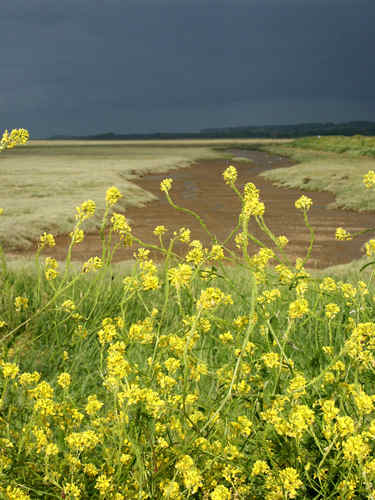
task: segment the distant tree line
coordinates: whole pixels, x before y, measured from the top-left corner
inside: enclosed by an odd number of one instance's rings
[[[165,133],[161,132],[149,134],[118,134],[111,132],[85,136],[77,136],[57,135],[47,138],[51,140],[63,139],[80,140],[133,140],[194,139],[216,138],[218,139],[233,138],[294,138],[318,135],[325,136],[338,135],[347,136],[351,136],[359,134],[366,136],[375,136],[375,122],[361,121],[351,121],[353,122],[339,123],[328,122],[326,123],[307,123],[288,125],[243,126],[219,128],[211,128],[203,129],[195,133]]]

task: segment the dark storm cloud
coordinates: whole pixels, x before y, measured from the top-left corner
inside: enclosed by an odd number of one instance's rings
[[[28,126],[35,135],[49,135],[53,133],[91,133],[109,129],[121,132],[136,131],[197,129],[201,127],[270,122],[284,123],[296,121],[370,119],[375,117],[375,69],[372,55],[375,39],[373,27],[375,3],[365,0],[136,0],[73,0],[15,0],[2,6],[0,25],[1,66],[0,103],[2,126]]]

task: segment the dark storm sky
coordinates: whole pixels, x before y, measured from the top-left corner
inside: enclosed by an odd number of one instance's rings
[[[165,131],[194,131],[207,127],[325,121],[375,120],[375,0],[12,0],[1,4],[0,33],[1,74],[0,79],[0,128],[24,127],[29,129],[33,137],[45,137],[55,134],[90,134],[108,131],[121,133]]]

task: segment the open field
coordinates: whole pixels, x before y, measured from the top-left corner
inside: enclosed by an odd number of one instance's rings
[[[1,189],[3,198],[2,204],[5,210],[0,228],[0,237],[8,254],[13,256],[32,255],[36,249],[35,242],[43,231],[51,232],[56,236],[57,246],[47,254],[63,262],[70,239],[69,235],[74,223],[74,208],[86,199],[93,199],[97,205],[96,216],[85,224],[85,240],[73,248],[72,258],[81,262],[92,256],[100,254],[102,244],[97,232],[104,209],[104,192],[109,185],[116,185],[125,195],[120,199],[117,210],[126,214],[134,229],[134,233],[143,241],[158,242],[151,232],[157,225],[163,224],[172,232],[183,226],[191,228],[193,236],[208,245],[207,236],[197,221],[189,215],[174,212],[165,201],[160,191],[160,182],[166,175],[174,179],[173,196],[177,204],[199,211],[218,239],[223,241],[236,220],[240,203],[223,182],[222,173],[230,162],[238,167],[240,188],[250,180],[261,189],[262,198],[266,204],[266,221],[275,234],[285,234],[290,242],[286,251],[291,258],[304,257],[310,236],[302,218],[297,215],[293,202],[303,193],[313,198],[314,204],[310,213],[311,223],[317,236],[309,264],[312,269],[350,262],[363,254],[361,247],[371,236],[366,234],[354,241],[342,243],[335,241],[335,229],[341,225],[353,233],[372,227],[372,214],[335,210],[337,200],[331,194],[315,190],[328,186],[327,177],[331,174],[330,165],[341,165],[340,174],[347,192],[352,194],[350,201],[354,203],[356,192],[371,205],[375,199],[374,195],[363,187],[357,165],[361,164],[360,173],[373,167],[374,161],[367,159],[348,160],[341,155],[296,149],[279,141],[270,145],[269,141],[256,146],[275,150],[274,156],[250,150],[256,143],[249,141],[245,144],[223,144],[213,147],[197,146],[190,140],[188,146],[165,145],[161,140],[156,146],[144,141],[140,144],[93,144],[87,140],[82,147],[69,141],[59,141],[15,149],[0,158],[4,182]],[[279,189],[262,175],[280,175],[293,180],[289,189]],[[134,248],[119,248],[113,261],[132,260]],[[310,183],[298,184],[302,172],[309,165],[315,171]],[[281,156],[285,151],[293,157],[290,161]],[[340,184],[337,177],[333,177],[336,190]],[[311,163],[293,165],[293,161],[302,161]],[[259,230],[254,226],[255,233],[259,238]]]
[[[104,209],[104,192],[110,186],[115,184],[125,195],[118,207],[123,210],[130,206],[143,206],[156,197],[137,186],[134,181],[147,173],[167,172],[175,169],[187,167],[195,160],[218,157],[220,154],[206,147],[162,146],[130,146],[126,144],[88,144],[84,147],[80,144],[58,144],[54,142],[43,141],[43,145],[33,143],[2,153],[0,157],[0,193],[1,205],[4,209],[0,229],[0,239],[6,248],[29,248],[42,232],[49,231],[55,234],[67,233],[71,230],[74,208],[86,199],[93,199],[97,204],[97,215],[86,228],[91,231],[97,228]]]

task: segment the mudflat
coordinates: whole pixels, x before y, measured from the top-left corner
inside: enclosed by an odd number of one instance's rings
[[[329,192],[314,192],[296,189],[279,188],[259,175],[266,170],[290,166],[294,163],[286,158],[256,151],[232,150],[234,156],[250,158],[251,162],[238,162],[221,159],[197,161],[190,167],[161,174],[147,174],[133,181],[139,186],[157,196],[158,200],[149,202],[145,208],[128,208],[124,214],[131,222],[133,233],[144,242],[157,244],[158,240],[152,233],[156,225],[165,225],[169,231],[165,238],[181,227],[191,228],[192,239],[199,239],[205,246],[210,244],[210,239],[195,219],[190,215],[174,210],[168,203],[160,189],[160,183],[166,176],[173,179],[171,195],[176,204],[195,211],[201,216],[210,232],[214,234],[219,242],[224,241],[238,222],[238,216],[241,205],[235,194],[223,181],[222,173],[229,164],[233,163],[239,172],[237,185],[241,189],[246,182],[253,182],[260,191],[262,200],[266,206],[265,221],[275,235],[285,235],[290,241],[284,252],[292,259],[305,256],[310,236],[302,215],[294,206],[294,202],[303,194],[312,198],[313,205],[309,212],[310,223],[315,232],[315,242],[308,268],[323,268],[333,265],[347,263],[363,255],[362,246],[371,236],[370,232],[349,242],[340,242],[335,240],[335,229],[341,226],[351,232],[356,232],[373,227],[373,213],[338,209],[327,209],[327,205],[335,199]],[[85,240],[73,248],[72,260],[83,261],[92,256],[101,255],[101,241],[98,233],[85,234]],[[59,260],[64,260],[70,240],[68,235],[56,236],[56,247],[46,252]],[[138,246],[134,245],[130,248],[119,248],[113,261],[130,260]],[[268,245],[270,241],[258,228],[255,221],[251,221],[249,227],[255,236]],[[13,251],[12,255],[31,255],[36,249]],[[176,252],[182,254],[187,251],[187,245],[177,244]],[[257,250],[257,246],[251,246],[250,253]],[[235,244],[231,243],[228,248],[235,249]]]

